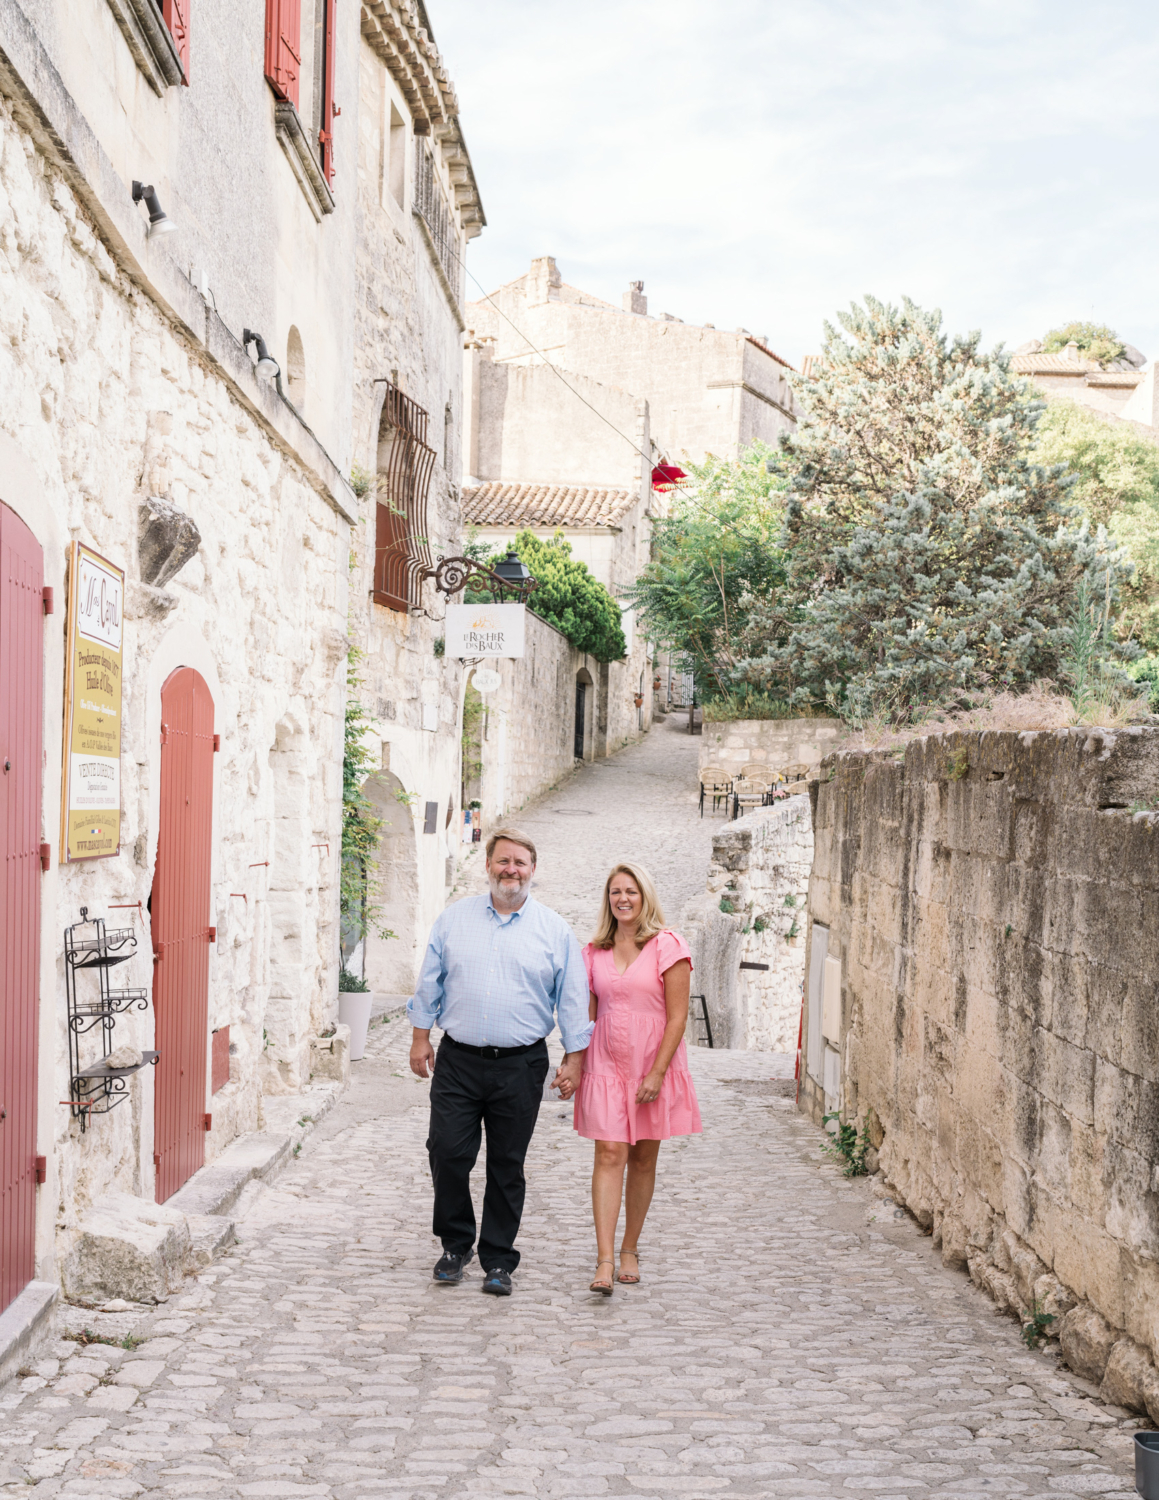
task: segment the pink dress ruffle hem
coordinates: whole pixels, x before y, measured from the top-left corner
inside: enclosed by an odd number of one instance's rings
[[[582,1137],[611,1141],[666,1140],[675,1135],[702,1133],[701,1119],[683,1039],[670,1063],[657,1100],[642,1104],[635,1101],[640,1084],[656,1060],[666,1023],[663,974],[681,959],[692,960],[685,939],[666,929],[650,940],[624,974],[618,974],[612,951],[586,946],[583,951],[591,991],[597,997],[597,1017],[574,1107],[574,1128]]]

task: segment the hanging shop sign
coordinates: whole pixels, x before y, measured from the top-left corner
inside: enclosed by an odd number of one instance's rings
[[[517,603],[481,604],[448,604],[446,608],[445,633],[445,655],[452,658],[485,657],[515,658],[524,656],[525,605]]]
[[[119,851],[121,811],[120,782],[124,571],[78,542],[71,543],[67,629],[67,671],[64,728],[64,750],[61,863],[116,855]]]
[[[474,671],[472,681],[474,686],[481,695],[487,695],[498,690],[502,684],[502,678],[499,672],[491,668],[479,668]]]

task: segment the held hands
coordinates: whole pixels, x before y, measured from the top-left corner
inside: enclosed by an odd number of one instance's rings
[[[550,1086],[558,1090],[563,1101],[573,1097],[578,1087],[582,1070],[582,1056],[577,1054],[573,1057],[564,1057]]]
[[[654,1068],[641,1082],[636,1098],[636,1103],[646,1103],[655,1101],[660,1094],[665,1072]]]

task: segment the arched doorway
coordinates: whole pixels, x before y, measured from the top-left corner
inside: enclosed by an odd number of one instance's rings
[[[0,834],[3,858],[0,872],[0,1112],[0,1311],[7,1307],[33,1277],[35,1249],[37,1049],[40,906],[40,815],[42,760],[43,601],[43,551],[32,533],[12,510],[0,502],[0,767]]]
[[[160,798],[157,856],[150,904],[154,958],[153,998],[158,1059],[155,1084],[154,1158],[157,1202],[164,1202],[204,1163],[212,840],[214,705],[206,682],[195,670],[182,666],[169,675],[161,689],[161,739]]]
[[[418,865],[414,816],[402,782],[394,774],[386,770],[375,773],[364,783],[363,790],[383,825],[379,838],[377,870],[371,877],[378,882],[380,911],[377,925],[397,935],[386,940],[372,930],[366,934],[363,973],[372,990],[388,994],[410,993],[416,978],[415,951],[416,915],[419,896]]]

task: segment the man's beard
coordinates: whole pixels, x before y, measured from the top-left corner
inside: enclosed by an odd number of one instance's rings
[[[507,901],[519,900],[526,896],[530,881],[530,877],[525,881],[520,881],[515,876],[503,881],[498,877],[490,877],[489,881],[492,897]]]

